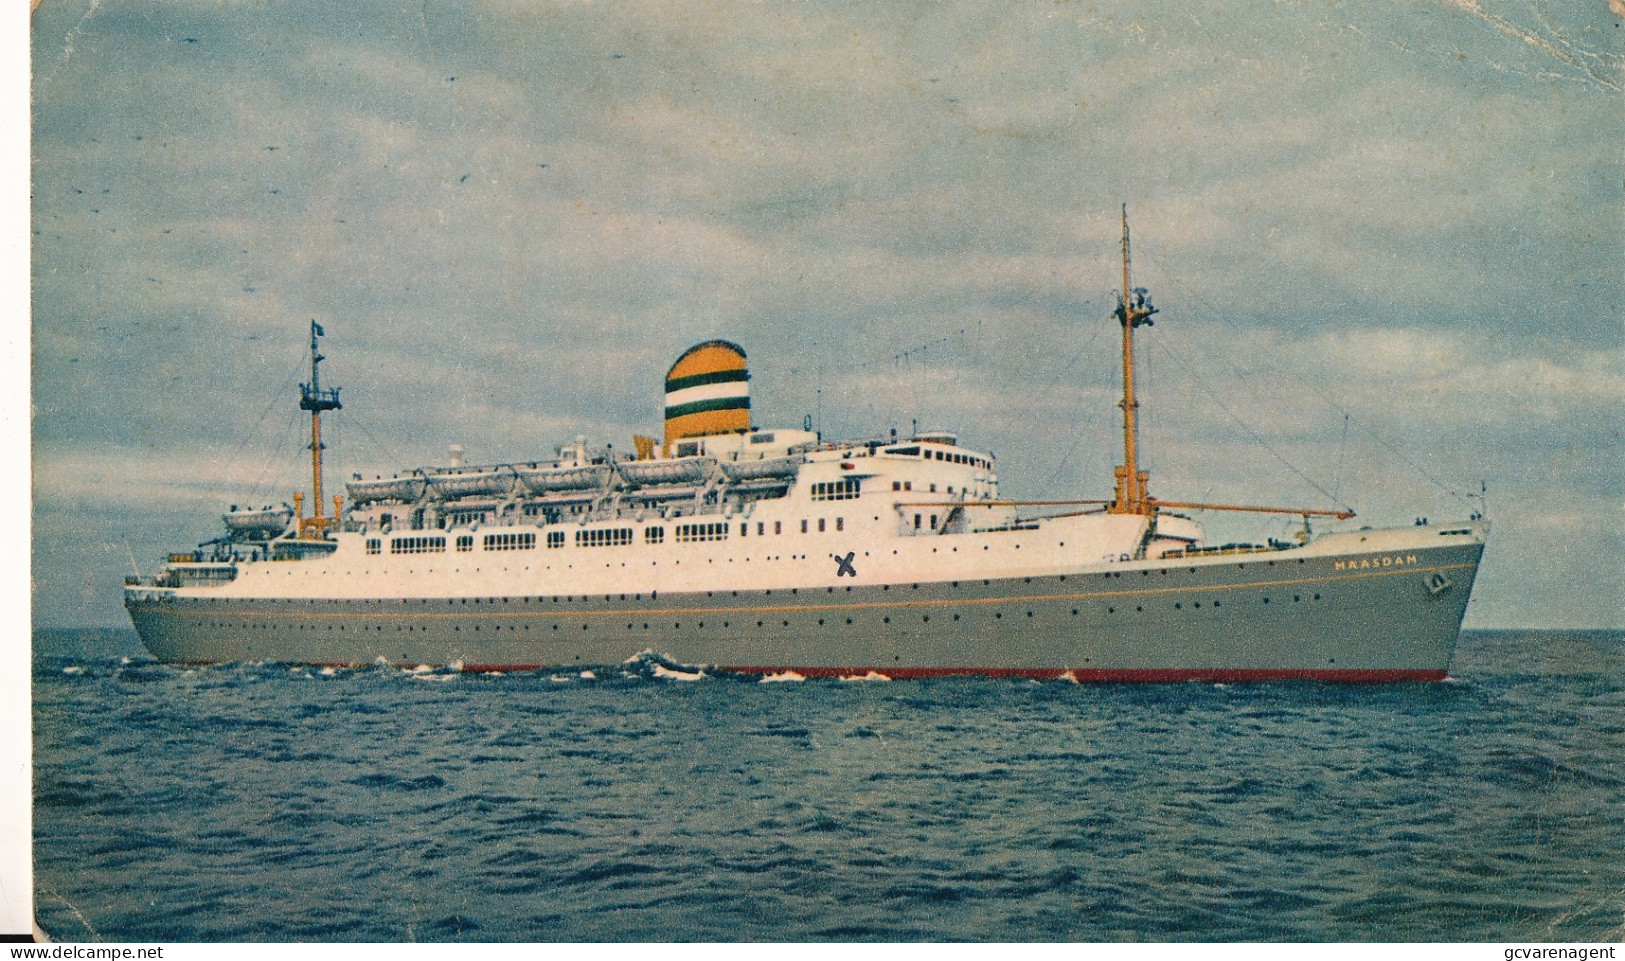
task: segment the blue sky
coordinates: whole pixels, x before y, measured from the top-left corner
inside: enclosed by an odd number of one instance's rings
[[[999,456],[1004,492],[1017,497],[1105,497],[1117,457],[1115,328],[1110,318],[1120,203],[1131,205],[1137,274],[1163,311],[1142,339],[1145,452],[1155,494],[1168,499],[1354,507],[1368,524],[1462,517],[1477,506],[1460,495],[1488,482],[1493,534],[1468,626],[1623,626],[1621,439],[1625,41],[1620,12],[1595,2],[914,3],[370,3],[48,0],[33,14],[33,602],[38,625],[122,625],[119,586],[129,567],[213,536],[227,504],[286,501],[305,481],[294,393],[309,319],[325,324],[330,375],[347,405],[331,422],[331,479],[442,461],[455,442],[475,461],[533,458],[580,433],[621,446],[657,427],[661,375],[685,346],[718,336],[749,352],[757,422],[797,426],[810,413],[834,436],[940,426]],[[1216,536],[1280,536],[1285,528],[1215,517]]]

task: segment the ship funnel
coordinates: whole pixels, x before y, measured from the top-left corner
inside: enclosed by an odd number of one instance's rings
[[[682,438],[749,431],[750,425],[748,382],[749,378],[744,350],[731,342],[716,340],[699,344],[685,351],[668,371],[665,382],[665,445]]]

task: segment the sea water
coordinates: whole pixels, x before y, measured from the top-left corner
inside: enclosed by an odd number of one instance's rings
[[[644,658],[627,665],[501,675],[378,667],[339,670],[256,663],[200,668],[156,664],[128,632],[40,632],[34,651],[35,856],[37,920],[56,939],[101,940],[1617,940],[1625,937],[1625,633],[1508,631],[1465,633],[1447,683],[1366,686],[1311,683],[1103,685],[974,678],[853,682],[720,676]]]

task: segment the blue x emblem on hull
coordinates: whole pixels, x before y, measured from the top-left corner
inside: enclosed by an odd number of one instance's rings
[[[856,553],[849,551],[844,557],[833,556],[838,566],[836,574],[837,577],[845,575],[856,577],[856,572],[852,562]]]

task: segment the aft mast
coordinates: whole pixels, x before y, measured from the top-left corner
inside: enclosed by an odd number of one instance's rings
[[[311,413],[311,438],[309,448],[312,454],[313,517],[303,518],[301,509],[298,525],[301,538],[314,539],[322,538],[326,528],[337,522],[341,503],[341,498],[335,498],[333,518],[325,517],[323,513],[322,453],[324,446],[321,440],[320,421],[322,412],[342,408],[339,398],[339,388],[322,389],[319,380],[319,364],[325,357],[319,353],[319,339],[326,331],[312,319],[310,344],[311,382],[300,385],[300,408]],[[302,498],[295,494],[296,505],[302,506]]]
[[[1124,462],[1115,469],[1116,484],[1114,500],[1106,507],[1109,513],[1152,516],[1156,510],[1156,505],[1149,495],[1147,487],[1148,474],[1138,468],[1135,381],[1133,354],[1133,330],[1140,325],[1152,325],[1151,316],[1159,311],[1151,305],[1149,293],[1143,288],[1131,288],[1130,263],[1130,237],[1125,203],[1122,218],[1122,289],[1115,314],[1122,327],[1123,397],[1119,404],[1123,412]]]

